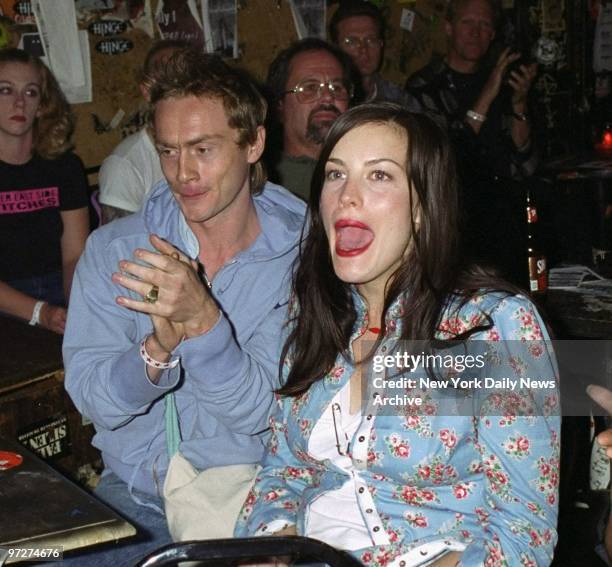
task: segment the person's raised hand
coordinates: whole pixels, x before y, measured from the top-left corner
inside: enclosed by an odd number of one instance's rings
[[[513,91],[511,102],[515,112],[525,112],[529,90],[537,74],[537,63],[533,63],[529,65],[521,65],[515,70],[510,71],[507,81]]]
[[[478,111],[485,114],[492,102],[498,95],[500,91],[509,65],[520,58],[520,54],[513,52],[510,47],[506,47],[500,54],[481,92],[476,106]]]
[[[156,235],[151,235],[150,241],[156,252],[137,248],[134,254],[136,261],[122,260],[118,264],[121,271],[113,274],[113,281],[140,295],[143,299],[137,300],[122,295],[117,298],[118,304],[133,310],[149,314],[152,320],[155,332],[155,337],[160,346],[168,353],[172,352],[184,337],[190,338],[204,333],[214,326],[219,316],[219,310],[214,300],[209,293],[198,272],[198,264],[184,255],[176,248]]]

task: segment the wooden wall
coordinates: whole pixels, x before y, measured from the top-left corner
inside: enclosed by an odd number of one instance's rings
[[[132,42],[134,47],[124,54],[109,55],[98,53],[93,46],[100,38],[90,37],[94,99],[92,103],[74,106],[79,121],[75,137],[77,151],[87,166],[99,165],[119,141],[140,128],[144,118],[144,105],[137,84],[137,76],[147,51],[154,40],[141,30],[132,28],[120,35]],[[285,47],[296,37],[288,5],[284,1],[278,8],[275,1],[261,0],[250,0],[239,9],[238,32],[241,54],[236,63],[247,68],[258,78],[264,78],[268,63],[277,51]],[[104,129],[121,110],[126,113],[116,128]],[[159,32],[155,28],[155,39],[159,39]],[[255,26],[250,22],[259,22]]]
[[[95,45],[100,39],[90,35],[94,100],[90,103],[75,106],[78,122],[75,138],[76,150],[88,167],[98,165],[122,138],[137,130],[142,123],[143,107],[136,80],[137,72],[152,41],[145,32],[133,28],[120,35],[132,42],[134,47],[128,53],[113,55],[104,55],[95,50]],[[432,51],[444,52],[445,40],[442,33],[441,18],[445,5],[444,0],[418,0],[412,3],[390,0],[385,7],[389,29],[382,73],[387,78],[403,85],[408,75],[424,65],[430,58]],[[238,33],[240,56],[235,62],[251,71],[258,79],[264,80],[269,64],[278,52],[286,47],[297,38],[289,6],[285,0],[243,0],[238,13]],[[418,13],[411,33],[401,29],[399,23],[403,7]],[[120,109],[126,114],[115,129],[104,129]],[[328,10],[328,16],[335,10],[335,5]]]
[[[75,105],[78,122],[75,138],[76,150],[88,167],[99,165],[121,139],[139,129],[144,121],[144,107],[137,85],[137,74],[153,38],[137,27],[128,26],[117,38],[130,41],[133,47],[125,53],[111,55],[100,53],[95,47],[101,38],[89,33],[94,98],[92,103]],[[517,21],[513,13],[520,13],[529,31],[529,41],[535,41],[543,35],[550,35],[564,51],[562,58],[553,66],[542,68],[536,89],[546,127],[564,135],[572,131],[565,109],[568,105],[575,106],[584,89],[577,52],[585,46],[566,41],[572,26],[586,14],[586,0],[571,3],[571,9],[566,9],[567,0],[529,0],[519,2],[504,0],[503,5],[509,20]],[[403,85],[408,76],[426,64],[433,54],[444,54],[446,47],[443,20],[447,0],[381,0],[388,25],[384,63],[381,70],[384,77]],[[288,0],[238,0],[238,38],[240,55],[235,63],[248,69],[260,80],[264,79],[269,64],[278,52],[297,38]],[[545,28],[553,4],[565,12],[565,23],[551,31]],[[409,31],[399,26],[404,9],[414,12],[413,27]],[[92,21],[79,22],[81,28],[86,29]],[[334,12],[336,3],[328,7],[328,17]],[[151,0],[152,14],[159,0]],[[13,0],[0,0],[0,6],[6,5]],[[160,36],[156,25],[155,40]],[[556,133],[551,139],[561,139]]]

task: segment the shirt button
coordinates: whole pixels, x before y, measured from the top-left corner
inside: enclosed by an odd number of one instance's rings
[[[375,399],[379,396],[381,395],[377,392],[374,392],[373,394],[373,398],[375,398]]]
[[[358,491],[361,495],[365,490],[365,488],[364,487],[360,487],[358,490]]]
[[[381,350],[382,352],[386,352],[387,351],[387,347],[385,346],[383,346]]]
[[[399,565],[400,567],[404,567],[406,566],[406,562],[402,560],[403,561],[400,561]]]
[[[372,419],[372,415],[368,415],[366,418],[367,420],[371,420]]]
[[[365,437],[364,436],[360,436],[358,439],[359,442],[363,442],[365,441]]]
[[[373,529],[374,532],[376,532],[380,531],[380,527],[379,526],[375,526]]]
[[[369,508],[367,510],[366,508],[366,513],[370,514],[371,513],[373,512],[373,509]]]
[[[423,556],[427,555],[428,553],[429,552],[425,550],[421,550],[419,553]]]

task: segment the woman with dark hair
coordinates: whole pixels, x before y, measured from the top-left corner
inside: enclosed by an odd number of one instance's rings
[[[58,333],[63,333],[66,317],[66,309],[73,273],[89,232],[89,216],[87,206],[87,183],[81,162],[76,156],[68,151],[74,123],[70,108],[51,72],[39,59],[22,50],[10,48],[0,51],[0,243],[0,312],[28,321],[32,325],[39,325]]]
[[[314,173],[310,205],[310,226],[294,282],[294,320],[281,365],[285,382],[279,393],[279,407],[271,422],[272,435],[262,469],[243,508],[236,535],[298,534],[312,537],[351,552],[366,565],[548,565],[552,559],[556,535],[559,444],[558,396],[554,355],[548,347],[545,327],[531,302],[512,287],[476,268],[463,268],[457,254],[457,201],[454,162],[445,134],[429,119],[385,103],[360,105],[341,115],[330,130]],[[421,368],[421,374],[400,362],[412,344],[412,353],[445,353],[451,367]],[[468,358],[457,353],[457,345],[483,363],[471,367],[471,374],[457,373]],[[541,388],[532,388],[526,377],[542,379]],[[453,375],[474,378],[469,385],[453,380]],[[486,387],[484,377],[495,381],[496,388]]]

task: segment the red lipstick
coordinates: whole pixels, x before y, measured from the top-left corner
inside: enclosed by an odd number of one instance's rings
[[[343,257],[354,257],[359,255],[366,251],[374,240],[374,234],[368,225],[359,221],[348,219],[341,219],[336,222],[334,226],[336,233],[335,251],[338,256]]]

